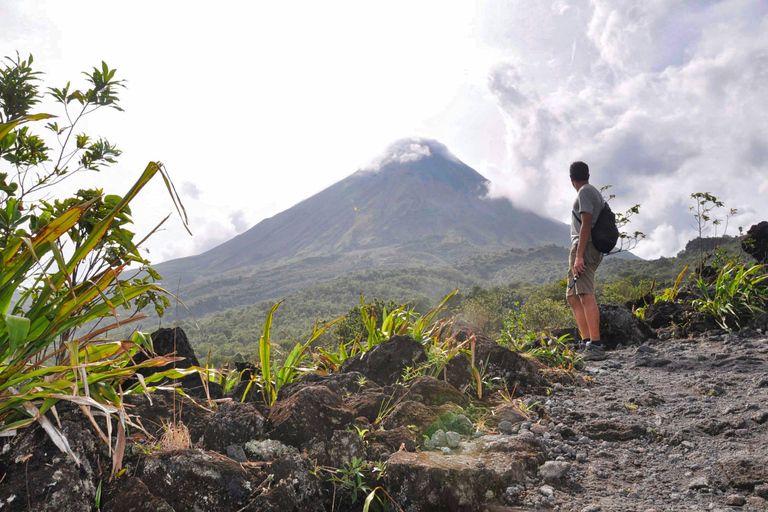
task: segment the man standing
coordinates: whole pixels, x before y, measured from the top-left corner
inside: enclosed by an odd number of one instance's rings
[[[589,184],[589,168],[584,162],[578,161],[570,165],[570,179],[577,193],[573,206],[571,225],[571,234],[572,246],[569,255],[567,300],[573,312],[583,339],[578,345],[584,350],[584,360],[601,360],[606,358],[600,338],[599,328],[600,314],[594,295],[595,273],[602,259],[602,253],[595,248],[591,239],[591,232],[603,207],[604,201],[599,190]]]

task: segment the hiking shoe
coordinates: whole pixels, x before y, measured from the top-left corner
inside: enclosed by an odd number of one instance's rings
[[[582,352],[586,349],[588,341],[586,340],[579,340],[577,344],[575,350],[578,353]]]
[[[588,342],[583,353],[582,358],[586,361],[598,361],[605,360],[607,357],[604,348],[600,345],[595,344]]]

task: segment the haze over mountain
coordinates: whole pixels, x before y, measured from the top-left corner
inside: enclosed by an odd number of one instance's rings
[[[568,228],[564,224],[515,207],[508,199],[486,199],[489,181],[451,154],[445,146],[434,140],[405,139],[395,143],[374,163],[283,212],[264,220],[244,233],[200,255],[168,261],[156,266],[168,287],[174,289],[180,283],[180,296],[198,315],[277,296],[320,279],[329,279],[349,272],[377,268],[439,265],[478,254],[553,244],[568,245]]]

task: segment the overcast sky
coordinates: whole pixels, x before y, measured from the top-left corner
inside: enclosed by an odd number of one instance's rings
[[[163,160],[182,195],[195,236],[188,237],[175,217],[148,244],[153,262],[203,252],[373,162],[392,141],[411,135],[436,139],[494,183],[493,194],[509,196],[515,204],[567,222],[574,193],[566,176],[569,163],[580,158],[590,164],[593,184],[613,184],[615,212],[639,202],[643,209],[632,225],[650,236],[635,252],[643,257],[674,256],[694,234],[689,194],[707,190],[741,213],[730,223],[729,234],[768,217],[768,3],[764,0],[556,0],[550,1],[462,0],[239,2],[128,2],[3,0],[0,4],[0,55],[32,54],[48,85],[83,85],[81,72],[106,60],[128,84],[122,95],[125,112],[98,112],[86,128],[115,142],[124,152],[118,166],[71,182],[68,188],[95,184],[115,193],[124,193],[149,160]],[[145,233],[173,208],[159,180],[134,203],[138,233]]]

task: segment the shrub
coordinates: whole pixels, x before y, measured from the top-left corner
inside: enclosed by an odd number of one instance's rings
[[[113,454],[113,473],[120,469],[125,441],[126,414],[122,403],[123,385],[139,368],[165,364],[174,358],[154,358],[137,365],[131,360],[139,351],[152,352],[151,339],[137,332],[130,341],[105,341],[102,334],[143,317],[137,312],[152,303],[160,314],[168,302],[164,291],[153,282],[160,277],[147,264],[127,227],[132,223],[129,203],[158,173],[163,178],[175,203],[178,199],[161,163],[152,161],[125,196],[106,195],[100,190],[81,190],[69,198],[51,202],[34,198],[77,172],[97,171],[115,162],[121,151],[106,140],[74,132],[80,119],[103,106],[120,110],[117,91],[123,85],[105,63],[86,75],[90,86],[86,91],[51,88],[49,94],[65,110],[67,123],[49,122],[45,127],[62,143],[56,152],[32,128],[37,121],[54,118],[48,114],[30,114],[31,109],[42,99],[37,84],[39,74],[31,69],[31,58],[10,60],[0,72],[0,157],[11,172],[0,172],[0,430],[12,431],[38,422],[60,449],[78,461],[65,438],[45,414],[63,400],[79,405]],[[130,387],[125,393],[147,391],[146,386],[162,377],[161,372]],[[145,278],[126,278],[128,265],[141,265]],[[107,420],[107,436],[94,420],[94,409]],[[118,317],[118,308],[134,309],[130,318]],[[112,443],[112,420],[117,420],[117,439]]]
[[[768,274],[764,273],[765,265],[755,265],[748,267],[743,264],[737,264],[730,262],[722,266],[718,273],[715,281],[710,287],[702,277],[697,279],[697,285],[702,297],[693,301],[693,305],[702,311],[712,316],[722,328],[729,330],[734,329],[740,329],[744,321],[759,313],[765,312],[765,308],[768,303]]]

